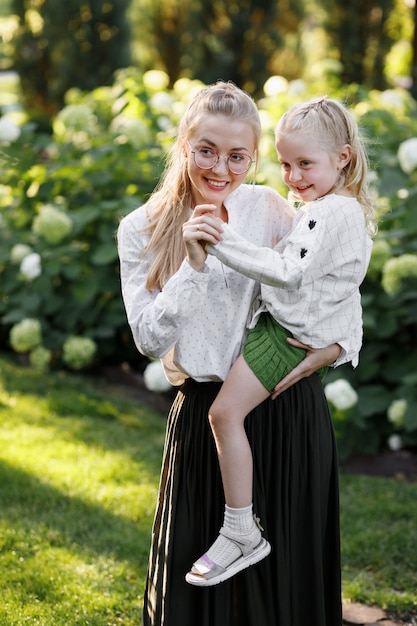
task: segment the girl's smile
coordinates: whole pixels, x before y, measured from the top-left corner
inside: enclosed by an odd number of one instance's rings
[[[276,148],[282,171],[283,179],[286,185],[305,202],[311,202],[326,195],[334,190],[342,169],[350,161],[350,146],[343,146],[340,152],[333,154],[316,146],[321,144],[317,137],[308,133],[300,132],[282,136],[276,141]]]

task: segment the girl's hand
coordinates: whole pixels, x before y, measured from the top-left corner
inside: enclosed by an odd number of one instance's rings
[[[297,366],[283,379],[277,384],[271,398],[274,399],[284,391],[303,378],[309,376],[317,370],[324,366],[329,365],[337,359],[341,350],[340,344],[333,344],[321,349],[314,349],[307,345],[302,343],[295,339],[289,337],[288,343],[297,348],[301,348],[306,350],[306,356],[301,363]]]
[[[206,260],[207,254],[205,250],[205,244],[210,243],[214,245],[221,240],[221,236],[222,230],[221,221],[215,216],[216,206],[211,204],[205,204],[196,206],[190,219],[183,224],[183,238],[187,254],[187,261],[196,271],[200,271],[204,266]]]

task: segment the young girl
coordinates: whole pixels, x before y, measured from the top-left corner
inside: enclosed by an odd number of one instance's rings
[[[260,248],[246,240],[225,223],[221,240],[214,246],[206,245],[206,250],[224,263],[248,277],[262,282],[262,305],[255,314],[243,351],[231,370],[209,412],[209,418],[218,453],[226,503],[225,518],[232,515],[236,521],[232,531],[223,525],[218,538],[206,553],[196,561],[185,579],[193,585],[210,586],[225,580],[267,556],[270,550],[269,544],[251,524],[253,467],[251,450],[244,425],[246,415],[274,392],[275,385],[304,357],[286,341],[293,336],[303,343],[319,348],[337,341],[343,348],[336,365],[350,361],[356,367],[362,340],[362,325],[359,287],[364,278],[369,261],[372,244],[369,234],[373,234],[372,209],[367,187],[367,160],[355,120],[342,104],[324,97],[294,106],[280,119],[276,129],[276,147],[285,182],[294,196],[304,204],[295,217],[292,231],[274,249]]]

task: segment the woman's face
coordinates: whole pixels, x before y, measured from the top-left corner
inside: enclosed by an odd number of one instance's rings
[[[231,172],[227,164],[231,163],[233,168],[235,163],[245,161],[246,157],[253,158],[255,147],[255,135],[252,127],[248,123],[235,120],[223,115],[209,115],[204,118],[196,131],[190,138],[185,148],[188,160],[187,169],[191,183],[192,191],[193,205],[212,203],[220,208],[227,196],[245,180],[247,172],[239,174]],[[221,157],[216,164],[208,169],[204,169],[196,165],[193,151],[198,151],[201,155],[208,156],[217,154]]]

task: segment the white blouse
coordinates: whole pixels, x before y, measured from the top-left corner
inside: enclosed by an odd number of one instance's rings
[[[342,351],[334,366],[351,361],[353,366],[357,366],[359,353],[362,343],[362,311],[359,287],[365,276],[372,249],[372,241],[366,232],[364,213],[359,203],[353,198],[332,194],[306,205],[296,213],[293,230],[273,249],[256,246],[246,240],[229,225],[224,225],[223,241],[215,246],[207,246],[207,251],[234,269],[249,277],[262,282],[262,303],[249,326],[254,327],[259,314],[267,309],[278,322],[290,331],[299,340],[315,348],[321,348],[333,343],[340,343]]]
[[[162,291],[145,289],[150,262],[144,251],[149,236],[142,231],[147,225],[151,201],[132,212],[121,221],[118,231],[118,246],[120,262],[122,292],[128,319],[136,345],[140,352],[150,357],[161,358],[168,378],[172,384],[180,384],[188,376],[200,382],[213,381],[223,381],[242,349],[248,325],[253,315],[253,305],[260,293],[259,283],[225,266],[213,256],[208,256],[204,270],[197,273],[185,259],[180,268],[167,282]],[[269,187],[243,184],[230,195],[225,202],[228,214],[229,223],[237,235],[243,236],[255,246],[272,246],[290,231],[294,213],[285,200]]]

